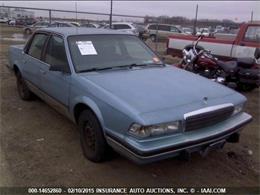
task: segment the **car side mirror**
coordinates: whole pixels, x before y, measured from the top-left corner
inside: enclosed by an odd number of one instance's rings
[[[70,69],[69,69],[68,65],[50,65],[50,66],[49,70],[52,71],[56,71],[66,73],[70,73]]]
[[[256,48],[255,51],[254,55],[255,59],[259,59],[260,57],[260,48]]]

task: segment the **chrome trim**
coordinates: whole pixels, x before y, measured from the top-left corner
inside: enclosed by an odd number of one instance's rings
[[[60,102],[56,99],[49,95],[45,92],[40,89],[35,85],[29,81],[27,80],[25,80],[26,83],[30,90],[34,93],[49,105],[54,109],[60,113],[61,114],[65,116],[70,119],[72,119],[69,110],[68,106]]]
[[[197,110],[187,113],[184,114],[184,120],[185,120],[189,117],[204,113],[210,112],[213,111],[227,107],[231,107],[230,106],[234,107],[234,104],[230,103],[225,103],[227,104],[222,104],[214,106],[207,107]]]
[[[237,129],[220,137],[205,141],[203,141],[200,143],[199,143],[192,145],[181,148],[174,150],[174,149],[170,151],[158,153],[159,154],[155,154],[148,156],[143,156],[132,151],[128,148],[115,140],[112,138],[108,136],[107,137],[106,139],[111,142],[115,144],[116,144],[117,147],[122,147],[120,148],[126,151],[130,154],[141,160],[154,158],[156,157],[160,157],[168,154],[175,153],[185,150],[190,149],[201,146],[211,143],[213,143],[226,138],[231,135],[240,131],[241,131],[242,127],[241,127]],[[116,148],[115,149],[116,151]]]

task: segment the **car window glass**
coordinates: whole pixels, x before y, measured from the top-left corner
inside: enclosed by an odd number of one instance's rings
[[[41,56],[42,50],[46,41],[48,36],[45,34],[36,34],[33,39],[29,49],[28,52],[28,54],[38,59],[41,59]]]
[[[249,26],[247,30],[245,35],[244,40],[249,41],[251,41],[255,42],[259,41],[260,37],[260,27],[258,26]]]
[[[116,24],[115,26],[114,24],[114,29],[131,29],[131,27],[129,25],[125,24]]]
[[[65,23],[61,23],[60,26],[61,27],[70,27],[70,25]]]
[[[45,62],[51,65],[63,66],[67,66],[68,64],[65,49],[64,42],[62,38],[57,36],[52,36],[49,41],[47,46],[45,58]]]
[[[44,26],[48,25],[48,24],[44,22],[40,22],[35,24],[36,28],[38,26]]]
[[[151,30],[156,30],[156,25],[151,25],[147,28]]]
[[[171,33],[172,32],[179,32],[179,31],[176,27],[172,26],[170,28]]]
[[[164,31],[170,31],[170,26],[164,25],[159,25],[159,30]]]
[[[124,41],[125,46],[128,56],[130,56],[132,58],[140,59],[145,58],[149,58],[151,54],[148,51],[144,50],[143,45],[142,45],[137,42],[136,42],[129,40],[125,40],[125,43]]]
[[[136,63],[134,64],[152,63],[154,58],[156,58],[155,54],[136,36],[116,35],[80,35],[78,36],[70,36],[68,40],[69,42],[70,51],[72,56],[73,63],[76,69],[76,71],[80,71],[93,68],[103,68],[131,64]],[[88,42],[88,47],[94,48],[95,52],[82,54],[82,53],[78,45],[78,41],[84,43]]]

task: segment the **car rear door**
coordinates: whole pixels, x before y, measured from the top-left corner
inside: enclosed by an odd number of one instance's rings
[[[23,60],[23,66],[22,75],[26,80],[32,84],[37,87],[40,87],[40,81],[39,77],[40,73],[40,67],[41,67],[43,63],[41,59],[42,59],[43,50],[48,39],[49,35],[44,33],[35,33],[33,37],[25,50]]]
[[[65,49],[64,40],[62,36],[53,34],[48,41],[43,56],[43,60],[45,63],[41,66],[40,70],[41,74],[41,87],[43,91],[47,96],[46,98],[51,101],[52,104],[58,106],[59,108],[66,109],[68,105],[69,98],[69,94],[70,73],[66,73],[58,71],[50,71],[49,69],[51,65],[66,66],[70,70]]]

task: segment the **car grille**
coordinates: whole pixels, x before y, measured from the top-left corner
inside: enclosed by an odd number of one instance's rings
[[[186,114],[185,119],[185,131],[190,131],[206,127],[217,123],[223,121],[231,116],[234,110],[234,108],[233,104],[225,104],[218,106],[210,107]]]

